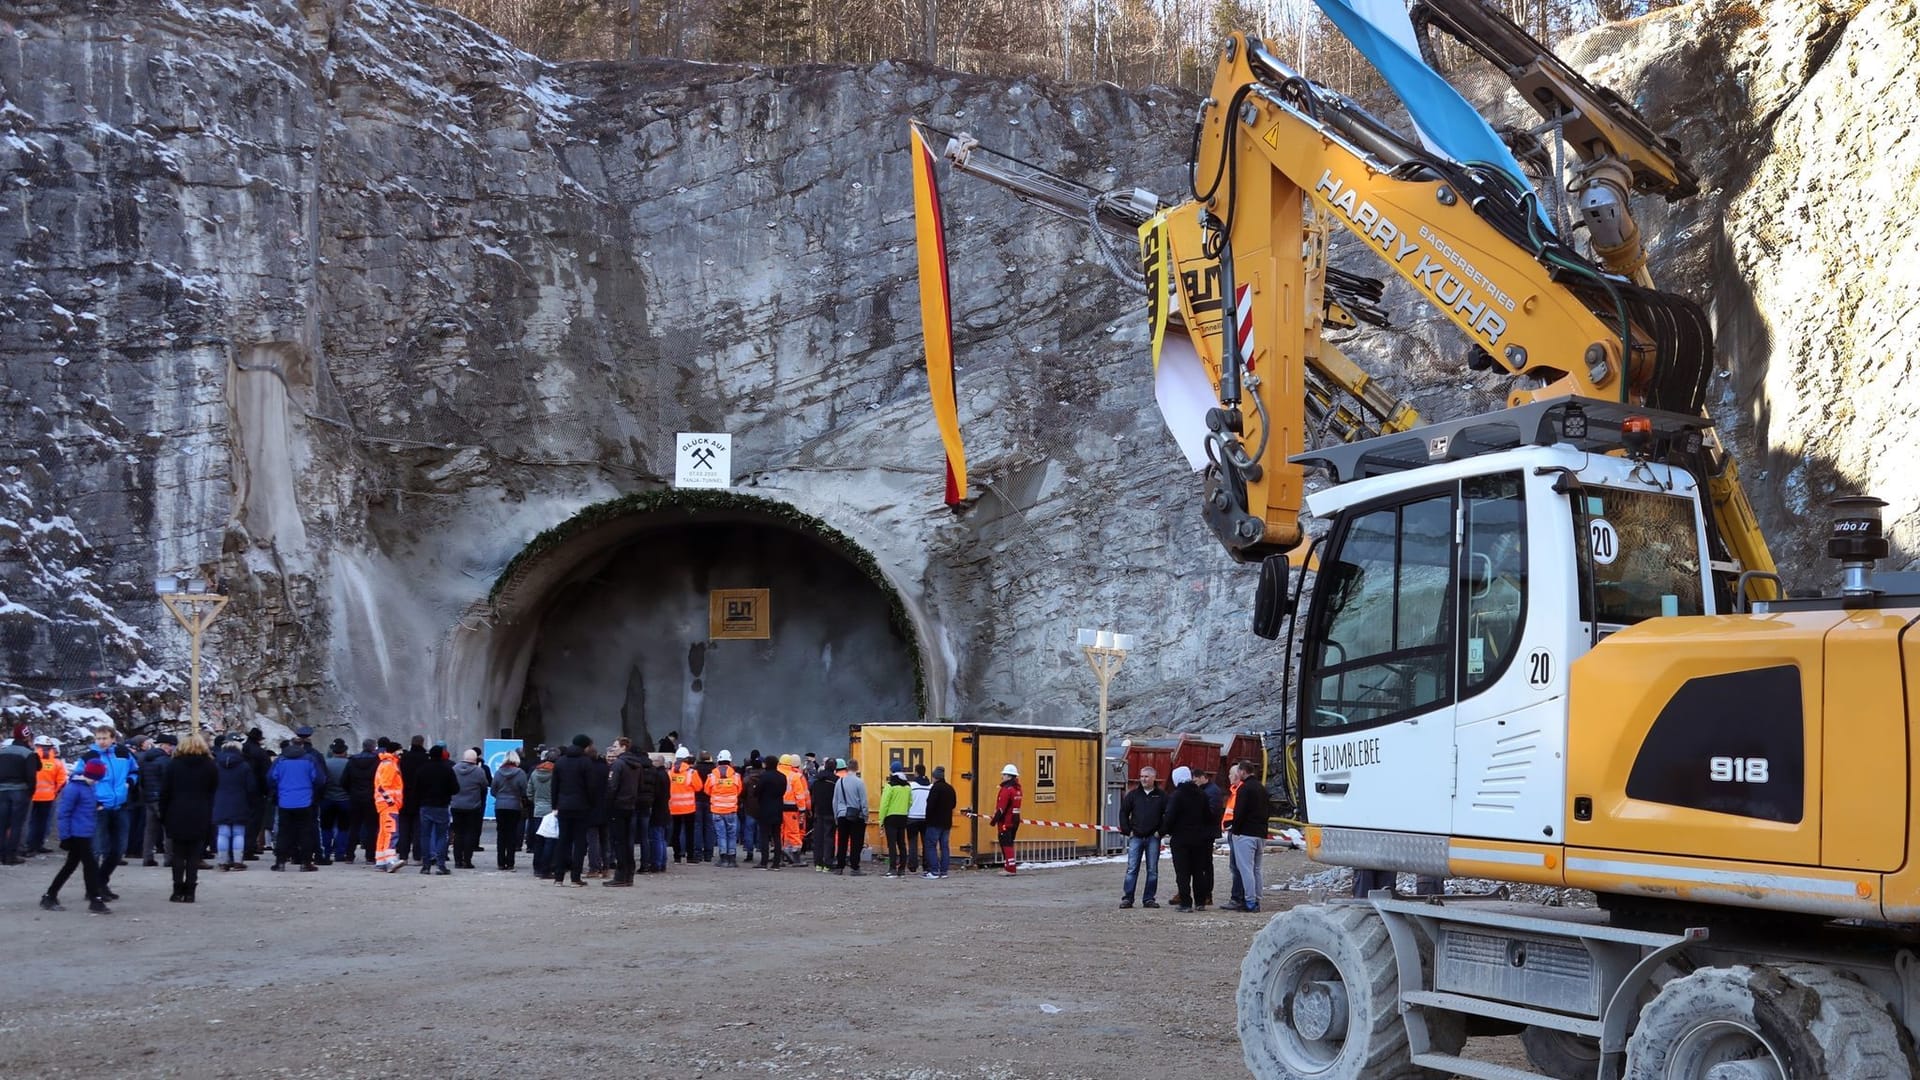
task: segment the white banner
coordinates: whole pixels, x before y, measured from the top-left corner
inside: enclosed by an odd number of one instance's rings
[[[676,469],[674,484],[675,488],[703,488],[726,489],[731,485],[731,437],[729,433],[683,433],[677,433]]]

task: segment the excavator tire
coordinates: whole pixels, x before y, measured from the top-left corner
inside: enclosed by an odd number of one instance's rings
[[[1257,934],[1243,962],[1237,997],[1239,1031],[1245,1063],[1256,1080],[1409,1080],[1436,1075],[1411,1064],[1406,1030],[1398,1011],[1398,973],[1387,930],[1378,913],[1365,904],[1298,907],[1278,914]]]
[[[1816,963],[1703,968],[1666,984],[1643,1011],[1628,1046],[1627,1080],[1776,1080],[1846,1077],[1850,1080],[1913,1080],[1919,1067],[1911,1039],[1893,1017],[1887,1003],[1852,976]]]
[[[1520,1041],[1534,1070],[1555,1080],[1590,1080],[1597,1076],[1601,1054],[1598,1039],[1556,1029],[1528,1026],[1520,1032]]]

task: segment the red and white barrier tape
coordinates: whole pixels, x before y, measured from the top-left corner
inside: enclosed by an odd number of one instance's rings
[[[1123,832],[1118,827],[1081,823],[1045,820],[1022,816],[1021,824],[1042,827],[1079,829],[1113,833]],[[1269,840],[1280,841],[1304,849],[1304,836],[1298,829],[1287,829],[1277,833],[1270,833],[1265,837]],[[982,816],[972,811],[965,811],[966,816],[977,817]]]

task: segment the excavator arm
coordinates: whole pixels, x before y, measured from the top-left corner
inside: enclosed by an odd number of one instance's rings
[[[1542,229],[1531,212],[1533,195],[1495,172],[1436,159],[1401,138],[1344,97],[1297,74],[1252,39],[1234,36],[1225,48],[1201,121],[1195,202],[1160,215],[1167,257],[1179,270],[1181,308],[1193,340],[1209,370],[1219,373],[1220,407],[1208,419],[1219,450],[1209,474],[1206,514],[1224,543],[1242,560],[1264,557],[1297,545],[1300,471],[1289,459],[1302,450],[1301,328],[1295,296],[1302,285],[1300,201],[1330,215],[1472,341],[1481,366],[1496,365],[1516,377],[1508,405],[1572,394],[1700,415],[1712,362],[1710,328],[1703,313],[1689,301],[1621,280]],[[1697,469],[1710,484],[1720,571],[1772,570],[1772,562],[1729,460],[1712,444],[1711,424],[1703,416]],[[1239,320],[1220,319],[1217,296],[1236,295]]]

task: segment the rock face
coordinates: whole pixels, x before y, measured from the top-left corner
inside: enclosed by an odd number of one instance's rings
[[[593,589],[608,561],[632,556],[639,524],[608,522],[497,578],[530,539],[605,501],[667,483],[677,431],[732,432],[735,485],[770,508],[728,520],[753,531],[792,507],[850,537],[905,603],[931,714],[986,721],[1088,724],[1095,686],[1071,640],[1076,625],[1134,631],[1142,642],[1114,686],[1117,729],[1273,727],[1278,651],[1244,632],[1253,575],[1227,561],[1197,519],[1197,487],[1151,408],[1143,315],[1070,223],[1043,219],[988,186],[958,179],[947,189],[961,396],[979,498],[958,517],[940,505],[941,463],[920,366],[905,121],[911,115],[1091,183],[1182,191],[1192,102],[1172,92],[998,82],[910,66],[760,70],[673,63],[547,65],[436,9],[378,2],[252,0],[210,10],[139,0],[87,5],[55,0],[8,10],[0,43],[0,314],[0,641],[20,712],[45,710],[52,691],[101,688],[116,715],[173,709],[186,645],[150,595],[156,572],[201,568],[226,580],[234,601],[212,632],[206,687],[216,724],[313,722],[327,735],[425,732],[472,742],[521,718],[529,666],[537,687],[592,682],[582,713],[629,702],[627,664],[556,664],[565,634],[620,619],[585,605],[647,594],[638,584]],[[1790,570],[1821,579],[1818,502],[1830,491],[1865,489],[1890,499],[1894,541],[1910,551],[1918,484],[1896,447],[1920,410],[1904,346],[1919,330],[1906,207],[1920,163],[1906,130],[1920,102],[1897,88],[1920,43],[1907,0],[1696,3],[1574,42],[1567,55],[1685,141],[1707,181],[1700,200],[1650,211],[1662,282],[1712,300],[1729,356],[1716,407],[1743,444],[1756,500]],[[1457,366],[1458,345],[1408,310],[1408,331],[1350,347],[1436,417],[1499,399]],[[872,676],[846,713],[816,690],[793,705],[844,720],[899,718],[899,684]],[[692,656],[642,680],[684,710],[706,686]]]

